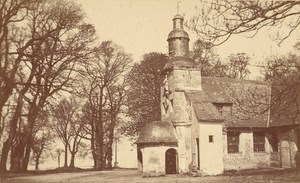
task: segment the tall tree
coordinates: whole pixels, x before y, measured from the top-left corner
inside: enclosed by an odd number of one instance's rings
[[[31,5],[36,3],[35,0],[1,0],[0,3],[0,123],[2,127],[4,124],[4,116],[7,114],[2,112],[8,108],[4,106],[12,94],[13,90],[15,86],[15,78],[18,71],[19,66],[21,62],[21,58],[25,55],[25,51],[31,43],[40,38],[37,37],[26,40],[24,44],[16,49],[11,47],[13,46],[17,30],[15,28],[17,24],[27,17],[27,10]],[[3,129],[1,126],[0,135],[0,140],[3,132]],[[12,52],[17,52],[13,57]]]
[[[128,69],[132,60],[130,55],[124,52],[122,48],[111,41],[104,41],[98,46],[94,49],[94,53],[91,58],[90,63],[83,63],[81,72],[80,70],[81,78],[81,87],[82,91],[81,96],[87,98],[87,106],[85,112],[87,119],[89,119],[90,128],[89,130],[91,137],[91,148],[93,153],[95,169],[98,170],[104,169],[106,165],[105,152],[105,135],[108,118],[109,114],[106,113],[106,107],[108,103],[107,93],[110,87],[118,83],[123,78],[125,73]]]
[[[255,36],[258,31],[264,28],[274,28],[281,32],[277,38],[279,44],[292,34],[299,26],[300,22],[300,14],[299,9],[300,5],[300,1],[291,1],[271,0],[267,1],[263,0],[250,1],[230,0],[221,0],[207,1],[203,0],[201,6],[203,8],[198,8],[198,13],[188,22],[188,27],[195,31],[199,37],[203,40],[209,41],[215,45],[219,45],[227,41],[232,35],[246,33],[251,37]],[[281,29],[283,24],[285,27]]]
[[[112,152],[113,148],[112,146],[115,139],[115,133],[117,132],[116,127],[121,120],[119,116],[122,111],[122,107],[123,109],[125,104],[126,91],[125,90],[126,84],[125,82],[121,83],[122,84],[112,86],[107,88],[107,90],[108,108],[107,106],[109,116],[108,123],[107,127],[106,128],[107,133],[106,154],[107,165],[105,166],[109,169],[113,168],[112,167]]]
[[[33,154],[32,155],[32,159],[35,163],[35,169],[38,170],[39,168],[40,162],[41,164],[41,159],[47,158],[46,152],[51,150],[51,144],[53,140],[53,135],[50,131],[46,131],[46,132],[40,134],[40,136],[35,136],[33,140],[32,150]]]
[[[274,115],[272,116],[276,122],[276,120],[284,120],[286,124],[295,125],[300,118],[300,94],[300,82],[299,84],[300,76],[300,59],[299,50],[300,52],[299,41],[295,46],[295,51],[281,56],[271,56],[267,61],[267,65],[263,67],[262,72],[265,76],[265,80],[272,84],[272,97],[271,110]]]
[[[146,124],[151,121],[160,120],[161,113],[160,110],[160,93],[161,71],[166,63],[167,63],[168,59],[164,54],[152,52],[144,55],[140,63],[136,63],[126,77],[129,84],[128,95],[128,115],[133,119],[124,126],[126,134],[134,138],[135,138],[140,129]]]
[[[16,107],[11,121],[10,122],[9,136],[3,147],[0,166],[1,170],[6,170],[6,166],[7,156],[13,141],[19,117],[24,109],[26,117],[26,124],[22,130],[25,135],[20,145],[24,146],[20,154],[11,159],[21,159],[21,165],[11,164],[18,169],[27,170],[33,139],[33,128],[39,113],[47,103],[49,98],[53,96],[62,90],[66,89],[71,84],[73,70],[77,62],[82,61],[88,53],[88,46],[93,40],[93,36],[95,32],[93,26],[83,23],[83,14],[80,8],[74,3],[63,1],[39,1],[35,4],[31,5],[27,12],[27,15],[24,21],[23,27],[17,28],[14,35],[15,39],[12,39],[17,52],[12,52],[11,55],[21,60],[18,70],[18,79],[15,86],[18,96]],[[26,107],[22,104],[26,103]]]
[[[65,155],[64,160],[64,167],[68,167],[68,153],[69,151],[71,155],[71,159],[69,167],[74,169],[75,165],[75,156],[78,151],[80,147],[82,137],[81,135],[83,131],[83,122],[79,113],[80,111],[79,103],[76,101],[74,97],[69,98],[71,99],[63,99],[55,106],[52,109],[53,116],[54,122],[52,127],[63,144],[64,146],[64,151]]]

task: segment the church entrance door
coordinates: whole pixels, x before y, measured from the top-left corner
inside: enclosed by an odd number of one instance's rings
[[[171,148],[172,149],[168,149],[165,154],[165,166],[166,174],[176,174],[177,172],[177,151],[175,149]]]
[[[290,146],[288,142],[286,141],[282,141],[281,144],[281,167],[284,168],[291,168],[291,163],[290,150]]]

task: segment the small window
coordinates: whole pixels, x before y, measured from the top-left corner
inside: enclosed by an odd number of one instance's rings
[[[218,104],[216,103],[214,104],[217,110],[218,110],[221,115],[223,115],[223,109],[224,105],[222,104]]]
[[[253,138],[254,148],[254,152],[265,152],[265,133],[263,132],[253,132]]]
[[[214,139],[213,140],[213,135],[209,135],[209,143],[213,143]]]
[[[240,133],[235,131],[228,131],[227,134],[227,150],[229,154],[234,153],[239,153],[239,137]]]

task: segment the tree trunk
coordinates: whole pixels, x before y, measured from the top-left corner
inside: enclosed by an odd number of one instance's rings
[[[0,164],[0,172],[4,172],[7,171],[6,167],[8,155],[10,150],[10,146],[11,142],[10,141],[9,143],[10,139],[7,139],[3,144],[1,159]]]
[[[64,167],[68,167],[68,147],[66,143],[65,146],[65,154],[64,163]]]
[[[96,153],[95,151],[96,157],[96,164],[95,169],[98,170],[102,170],[104,166],[103,160],[104,156],[103,147],[103,134],[98,132],[96,138],[95,142],[97,143],[95,145],[96,149],[95,147]]]
[[[22,134],[21,136],[17,137],[16,144],[12,147],[11,152],[11,157],[10,170],[16,172],[20,172],[22,169],[23,158],[23,154],[25,146],[22,140],[22,136],[23,138]]]
[[[71,156],[70,164],[69,167],[71,168],[75,168],[75,153],[72,153]]]
[[[96,158],[97,154],[96,156],[95,145],[95,141],[93,136],[94,136],[93,132],[92,131],[91,143],[92,157],[93,155],[94,168],[96,168],[97,160],[96,162],[97,156]]]
[[[108,152],[107,157],[107,169],[112,169],[112,151],[110,146],[108,149],[108,150],[107,154]]]
[[[38,170],[39,168],[39,167],[40,153],[39,155],[38,153],[35,159],[35,170]]]
[[[31,149],[32,145],[31,139],[30,139],[25,148],[25,154],[22,164],[22,171],[27,171],[28,166],[30,158]]]
[[[13,140],[15,137],[17,128],[17,124],[20,117],[23,104],[23,98],[20,93],[18,100],[16,108],[12,118],[9,125],[10,125],[8,138],[3,145],[1,156],[0,167],[0,171],[6,171],[7,169],[6,167],[8,155],[11,148],[13,144]]]
[[[112,168],[112,147],[114,135],[113,132],[115,122],[114,124],[114,122],[110,125],[114,125],[110,127],[109,134],[109,138],[106,150],[107,160],[107,168],[110,169]]]
[[[100,98],[98,111],[97,115],[98,117],[96,121],[95,122],[95,148],[97,156],[96,159],[96,165],[95,169],[98,170],[102,170],[104,167],[104,148],[103,150],[104,142],[103,125],[102,115],[103,115],[102,111],[103,99],[103,88],[101,88],[100,91]]]

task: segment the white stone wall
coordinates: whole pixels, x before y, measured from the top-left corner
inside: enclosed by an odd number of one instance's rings
[[[173,123],[187,123],[189,122],[189,118],[188,113],[186,109],[187,105],[187,103],[184,91],[175,91],[173,95],[173,113],[171,114],[171,118]]]
[[[147,177],[154,176],[161,176],[166,174],[165,169],[165,154],[168,149],[173,148],[176,150],[177,150],[177,148],[169,146],[153,146],[151,147],[145,147],[141,148],[143,160],[143,176]]]
[[[201,79],[201,71],[195,68],[191,68],[189,69],[178,69],[174,70],[172,76],[174,77],[170,80],[173,80],[174,88],[176,90],[202,90]]]
[[[270,165],[270,146],[269,142],[267,138],[265,138],[265,152],[254,152],[253,137],[253,132],[251,131],[243,131],[240,133],[239,140],[239,153],[230,153],[229,155],[227,148],[227,135],[225,132],[223,136],[224,142],[224,170],[232,170],[249,169],[260,168],[269,167]]]
[[[206,174],[210,175],[214,175],[223,173],[223,145],[222,128],[222,124],[220,123],[206,123],[200,122],[199,125],[199,133],[200,163],[200,171],[201,171]],[[209,143],[209,136],[212,135],[213,137],[213,142]]]
[[[178,142],[178,149],[179,167],[179,173],[185,173],[190,171],[190,167],[189,169],[192,160],[192,156],[191,139],[191,130],[190,126],[176,126],[176,131]]]

